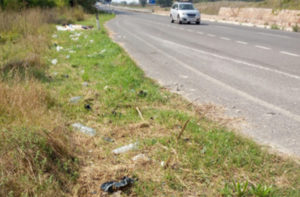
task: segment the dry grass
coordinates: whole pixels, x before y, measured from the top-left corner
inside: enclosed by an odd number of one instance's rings
[[[252,7],[256,4],[252,2],[233,1],[218,1],[216,2],[205,2],[197,3],[196,2],[195,7],[201,11],[201,13],[206,14],[214,15],[218,15],[219,11],[221,7],[230,7],[239,8],[248,7]]]
[[[75,147],[74,140],[74,136],[69,130],[66,119],[59,108],[59,105],[46,88],[45,80],[50,80],[45,74],[48,68],[46,59],[45,58],[51,45],[51,35],[54,29],[51,24],[69,22],[84,19],[83,11],[78,9],[74,10],[68,9],[37,9],[20,10],[20,12],[8,11],[0,11],[0,124],[0,196],[62,196],[71,192],[71,186],[78,176],[77,172],[78,164],[76,157],[80,149]]]

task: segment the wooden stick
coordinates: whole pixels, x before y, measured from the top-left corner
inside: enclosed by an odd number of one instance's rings
[[[187,124],[188,124],[190,120],[187,120],[184,125],[181,131],[177,137],[177,140],[179,140],[187,126]]]
[[[143,122],[144,121],[145,121],[141,112],[137,106],[136,109],[139,115]]]

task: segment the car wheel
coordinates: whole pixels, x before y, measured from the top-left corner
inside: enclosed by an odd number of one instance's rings
[[[178,14],[177,19],[178,24],[182,24],[182,20],[181,22],[180,17]]]
[[[197,25],[201,25],[199,24],[202,22],[198,21],[196,23]]]
[[[173,19],[172,15],[170,15],[171,21],[171,23],[174,23],[174,19]]]

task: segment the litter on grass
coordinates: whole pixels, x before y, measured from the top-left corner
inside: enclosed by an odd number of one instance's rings
[[[81,96],[78,96],[70,98],[69,102],[72,103],[78,103],[82,97]]]
[[[58,52],[64,48],[60,46],[56,46],[56,48],[57,52]]]
[[[105,192],[113,193],[113,192],[124,189],[130,186],[134,183],[134,179],[127,177],[123,177],[121,181],[120,182],[112,181],[106,182],[101,185],[101,189]]]
[[[56,59],[54,59],[50,62],[54,65],[56,65],[58,62],[58,60]]]
[[[119,154],[127,152],[131,150],[137,149],[138,145],[138,143],[134,143],[124,146],[118,148],[113,150],[112,152],[115,154]]]
[[[83,125],[80,123],[76,123],[72,124],[72,127],[75,129],[79,130],[81,132],[91,136],[95,136],[96,132],[94,129]]]
[[[93,26],[76,25],[72,24],[67,24],[69,25],[56,26],[56,29],[59,31],[71,31],[80,30],[84,30],[93,29]]]

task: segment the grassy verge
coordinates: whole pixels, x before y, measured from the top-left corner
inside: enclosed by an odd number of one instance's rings
[[[52,94],[56,94],[64,112],[72,122],[80,122],[97,130],[96,136],[92,138],[82,138],[82,143],[87,151],[84,157],[84,164],[74,193],[80,196],[90,193],[101,193],[99,187],[104,181],[118,180],[124,176],[134,177],[139,180],[128,190],[123,194],[135,196],[183,196],[187,195],[196,196],[202,195],[213,196],[298,196],[300,191],[300,170],[299,165],[287,159],[268,153],[253,142],[238,135],[215,122],[210,121],[204,116],[207,112],[205,107],[192,105],[175,94],[171,94],[151,80],[145,77],[143,73],[121,48],[110,40],[104,29],[100,31],[93,30],[80,32],[79,39],[74,41],[75,32],[58,32],[55,42],[65,49],[59,52],[54,52],[53,57],[57,58],[59,63],[51,67],[50,72],[56,74],[49,86]],[[139,148],[120,155],[114,155],[111,151],[116,148],[135,142],[139,142]],[[69,104],[68,99],[75,96],[81,96],[82,100],[75,104]],[[132,157],[142,153],[145,157],[133,162]],[[101,15],[102,23],[113,16],[107,15]],[[180,138],[179,136],[187,119],[190,120]],[[95,20],[91,19],[84,24],[93,24]],[[92,109],[84,108],[88,103]],[[68,78],[61,77],[68,74]]]
[[[54,32],[47,28],[45,42],[39,41],[41,45],[47,43],[45,51],[38,56],[40,61],[29,61],[25,64],[12,64],[16,58],[8,60],[8,56],[0,56],[7,62],[1,66],[0,101],[0,196],[83,196],[104,195],[100,189],[100,185],[107,181],[120,179],[126,175],[137,179],[136,183],[122,194],[130,196],[259,196],[300,196],[300,166],[291,160],[268,153],[253,142],[238,135],[224,127],[221,123],[208,120],[206,116],[209,106],[194,106],[179,96],[171,93],[144,76],[144,74],[121,48],[111,40],[105,30],[86,30],[71,32]],[[96,130],[96,135],[92,137],[73,130],[71,125],[78,122]],[[116,148],[138,141],[138,148],[116,156],[111,152]],[[114,17],[111,15],[100,15],[101,24]],[[7,40],[0,47],[7,49],[8,45],[16,46],[12,41]],[[87,25],[95,25],[94,17],[81,23]],[[17,56],[22,61],[32,53]],[[135,162],[131,158],[139,154],[144,154]],[[72,97],[80,98],[78,102],[69,102]],[[20,37],[22,41],[29,34],[25,34]],[[25,50],[35,54],[39,51]],[[56,64],[51,63],[55,58]]]
[[[47,75],[48,65],[46,56],[51,45],[51,36],[54,29],[53,24],[75,21],[85,14],[79,9],[73,10],[66,9],[62,10],[54,9],[49,10],[45,9],[30,9],[17,12],[11,11],[0,11],[0,124],[0,196],[62,196],[71,193],[71,186],[75,181],[78,176],[78,166],[77,154],[74,137],[66,124],[66,119],[59,106],[54,96],[44,87],[52,80]]]

